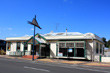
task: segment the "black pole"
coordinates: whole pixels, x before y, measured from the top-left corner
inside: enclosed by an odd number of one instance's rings
[[[34,27],[34,31],[33,42],[33,52],[32,61],[34,61],[34,52],[35,40],[35,24]]]

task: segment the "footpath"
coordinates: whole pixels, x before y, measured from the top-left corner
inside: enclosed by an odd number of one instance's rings
[[[106,63],[98,62],[84,61],[81,61],[77,60],[79,61],[75,60],[71,60],[57,59],[49,59],[46,58],[42,59],[35,59],[35,61],[39,61],[46,62],[50,63],[48,62],[55,63],[62,63],[67,64],[71,64],[75,65],[73,64],[78,65],[90,66],[103,67],[110,67],[110,63]],[[20,57],[15,57],[4,55],[0,55],[0,57],[14,59],[22,59],[27,60],[31,60],[33,59],[29,59]]]

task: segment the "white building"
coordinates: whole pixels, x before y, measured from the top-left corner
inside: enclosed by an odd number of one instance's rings
[[[35,39],[35,44],[36,44],[34,49],[34,53],[35,55],[39,55],[41,57],[59,58],[66,58],[85,59],[90,60],[99,61],[99,56],[102,55],[103,55],[104,49],[104,44],[101,38],[96,35],[92,33],[88,33],[84,34],[77,32],[70,32],[56,33],[50,32],[50,33],[42,35],[43,34],[36,34]],[[6,48],[6,55],[32,55],[32,49],[33,41],[33,37],[13,37],[9,38],[6,38],[6,43],[7,41]]]

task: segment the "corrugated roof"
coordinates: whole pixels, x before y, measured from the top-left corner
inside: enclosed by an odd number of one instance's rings
[[[36,37],[34,38],[37,40],[41,43],[46,43],[40,39]]]
[[[82,33],[76,32],[66,32],[68,33],[64,32],[56,33],[51,32],[51,33],[44,34],[44,36],[60,36],[73,35],[82,35]]]

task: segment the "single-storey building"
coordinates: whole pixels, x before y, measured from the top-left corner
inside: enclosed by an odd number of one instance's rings
[[[37,33],[35,37],[35,44],[34,53],[35,55],[39,55],[39,57],[43,57],[58,58],[66,58],[81,59],[85,59],[90,60],[99,61],[99,56],[104,54],[104,43],[101,38],[96,35],[92,33],[88,33],[84,34],[77,32],[69,32],[65,31],[67,32],[62,32],[56,33],[52,32],[45,34],[41,34]],[[30,36],[27,36],[23,37],[14,37],[6,38],[6,55],[32,55],[33,39],[33,37],[32,36],[28,37]]]

